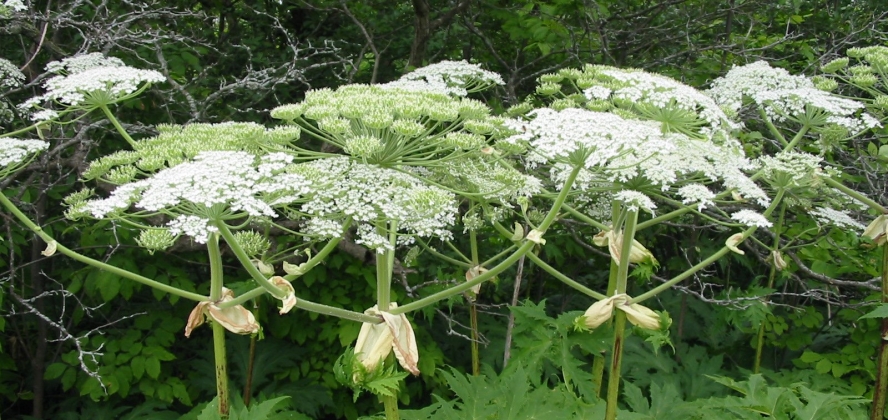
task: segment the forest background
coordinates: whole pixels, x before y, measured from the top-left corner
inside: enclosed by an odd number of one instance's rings
[[[128,131],[144,138],[156,134],[155,124],[242,121],[273,125],[268,111],[281,104],[300,101],[306,91],[352,83],[387,83],[418,67],[444,60],[468,60],[502,76],[505,83],[480,95],[497,112],[518,104],[534,93],[539,76],[588,63],[641,68],[702,88],[735,66],[763,60],[796,74],[817,75],[820,65],[843,55],[849,48],[888,44],[888,12],[878,0],[844,1],[677,0],[661,1],[290,1],[145,1],[53,0],[27,2],[27,8],[0,18],[0,55],[21,67],[27,82],[0,94],[6,132],[24,125],[14,105],[40,93],[46,63],[91,51],[117,57],[132,66],[160,71],[167,80],[114,110]],[[694,402],[724,396],[739,387],[768,401],[775,393],[749,375],[760,372],[773,389],[790,389],[798,382],[828,394],[872,399],[881,322],[876,318],[862,318],[880,298],[881,252],[861,247],[856,233],[819,226],[814,218],[799,217],[791,229],[799,245],[783,250],[787,265],[769,285],[769,249],[747,241],[744,255],[734,255],[657,297],[655,306],[672,314],[671,344],[656,351],[638,336],[626,343],[624,407],[644,418],[675,418],[676,401]],[[191,307],[171,296],[63,258],[42,256],[45,245],[5,213],[0,247],[0,418],[173,418],[196,411],[214,397],[212,354],[202,341],[181,337]],[[444,400],[478,398],[492,404],[511,394],[513,408],[553,396],[571,369],[590,370],[582,361],[582,347],[560,314],[586,309],[591,302],[524,259],[473,299],[454,298],[413,316],[424,374],[407,380],[399,397],[402,407],[420,409]],[[64,219],[59,200],[80,189],[79,175],[91,158],[124,147],[108,120],[87,118],[41,133],[56,146],[19,174],[0,181],[3,192],[50,232],[93,258],[197,291],[208,269],[205,253],[182,240],[173,250],[148,255],[134,243],[133,232],[109,222],[73,224]],[[357,398],[335,379],[333,364],[358,335],[359,324],[296,311],[282,318],[257,312],[264,338],[228,337],[233,389],[246,402],[286,396],[287,418],[353,418],[382,411],[379,401],[368,393]],[[300,295],[316,302],[360,312],[374,304],[375,253],[345,239],[327,261],[302,277]],[[538,252],[562,272],[590,286],[607,284],[609,254],[588,241],[597,232],[580,222],[561,223]],[[824,156],[832,165],[849,169],[842,180],[884,205],[887,141],[876,132],[844,142]],[[666,273],[723,245],[701,228],[677,224],[665,226],[646,242]],[[393,292],[405,301],[430,294],[467,273],[429,257],[416,264],[399,266]],[[749,151],[770,147],[769,132],[750,130],[742,140]],[[472,341],[476,341],[486,383],[472,379]],[[509,359],[522,361],[525,376],[497,376]],[[525,384],[524,395],[505,388],[509,383]],[[502,389],[502,393],[477,396],[480,389]],[[766,243],[774,236],[764,229],[757,234]],[[259,308],[273,306],[271,300],[259,300]],[[226,265],[237,276],[237,263]]]

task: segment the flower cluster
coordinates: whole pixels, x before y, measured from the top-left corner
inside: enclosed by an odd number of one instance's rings
[[[307,234],[318,237],[339,237],[342,231],[341,219],[350,218],[359,225],[356,241],[380,252],[393,248],[393,244],[376,230],[377,226],[392,222],[397,230],[408,237],[401,240],[407,244],[410,235],[448,239],[453,236],[448,228],[454,224],[457,210],[453,195],[439,188],[425,185],[414,177],[394,170],[355,162],[346,157],[317,160],[299,165],[295,170],[313,184],[314,190],[300,207],[293,207],[294,211],[310,218],[305,227]]]
[[[826,207],[817,207],[809,213],[820,222],[826,224],[833,225],[840,228],[847,229],[852,229],[860,231],[864,230],[865,226],[850,216],[847,211],[841,211]]]
[[[702,176],[712,182],[721,180],[727,190],[735,190],[741,195],[767,205],[770,201],[766,193],[743,173],[753,166],[732,141],[719,145],[709,141],[694,139],[679,133],[663,133],[654,122],[638,120],[627,120],[615,114],[596,112],[575,108],[568,108],[561,111],[546,109],[535,110],[528,115],[536,118],[530,121],[511,120],[507,123],[518,132],[503,142],[526,143],[530,150],[526,159],[531,165],[552,164],[552,177],[556,184],[562,184],[573,167],[580,165],[589,172],[581,173],[574,187],[584,191],[641,178],[666,192],[674,185],[694,180]]]
[[[0,58],[0,88],[14,88],[20,86],[25,79],[24,74],[11,62],[3,58]]]
[[[735,113],[739,112],[748,98],[771,119],[778,122],[788,120],[806,123],[814,127],[838,126],[853,135],[870,128],[880,126],[879,122],[868,113],[862,112],[864,105],[856,101],[843,98],[817,88],[812,80],[806,77],[792,75],[784,69],[774,68],[763,61],[733,68],[725,76],[713,81],[709,94],[723,107]]]
[[[38,140],[22,140],[10,138],[0,138],[0,179],[6,176],[18,169],[37,153],[44,151],[48,148],[49,143]]]
[[[687,85],[665,76],[634,69],[621,69],[608,66],[591,65],[584,67],[584,74],[579,79],[586,85],[595,83],[583,92],[590,101],[610,100],[618,107],[634,111],[644,118],[660,122],[665,130],[678,132],[691,136],[701,136],[705,138],[728,138],[728,132],[739,128],[709,96]]]
[[[821,166],[822,158],[808,153],[790,151],[779,153],[775,155],[768,155],[760,157],[757,162],[760,166],[760,171],[762,178],[774,186],[780,188],[808,188],[815,184],[818,176],[826,176],[822,171]]]
[[[127,66],[120,60],[115,58],[107,58],[98,53],[94,53],[70,58],[57,62],[53,62],[47,65],[47,70],[60,74],[43,83],[47,93],[30,99],[20,106],[24,109],[36,108],[43,102],[57,102],[65,106],[89,108],[111,104],[132,97],[152,83],[157,83],[166,80],[161,73],[151,70],[142,70]],[[44,113],[37,114],[37,118],[50,116]]]
[[[122,150],[105,156],[92,162],[82,176],[86,180],[98,179],[116,184],[129,182],[139,173],[151,172],[183,163],[206,151],[242,151],[256,155],[264,154],[268,151],[285,151],[290,143],[299,137],[300,131],[299,127],[287,126],[270,129],[255,123],[243,123],[228,122],[217,124],[163,125],[157,126],[158,136],[137,141],[133,146],[133,150]]]
[[[461,144],[458,140],[467,140],[467,137],[448,137],[461,123],[478,120],[482,121],[491,120],[489,108],[481,102],[466,98],[456,99],[447,95],[431,93],[427,91],[412,91],[363,85],[346,85],[335,90],[325,89],[309,91],[302,103],[279,106],[271,111],[271,116],[300,126],[324,140],[341,148],[347,153],[364,162],[387,165],[409,165],[426,163],[430,157],[443,154],[451,154],[466,147],[479,148],[487,144],[484,135],[473,133],[478,141]],[[484,124],[480,123],[471,126],[482,132],[491,132],[497,123]]]
[[[456,96],[465,96],[469,93],[483,90],[495,85],[503,85],[504,81],[499,74],[484,70],[478,65],[463,61],[444,61],[417,69],[403,76],[399,80],[382,85],[384,88],[441,93]]]
[[[18,12],[26,10],[26,7],[22,0],[4,0],[0,5],[0,18],[9,18],[13,12]]]
[[[199,153],[193,160],[158,172],[149,178],[124,184],[116,188],[107,199],[73,202],[67,215],[70,219],[85,216],[100,218],[120,216],[132,206],[141,210],[135,216],[157,213],[163,213],[174,219],[167,224],[174,235],[184,234],[193,238],[198,242],[205,242],[214,228],[211,223],[230,218],[246,216],[263,217],[277,217],[274,207],[289,204],[300,199],[311,190],[309,181],[302,176],[293,172],[292,156],[281,153],[274,153],[258,158],[246,152],[217,151]]]

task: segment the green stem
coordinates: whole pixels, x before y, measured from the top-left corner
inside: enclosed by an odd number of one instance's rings
[[[45,120],[40,122],[36,123],[26,127],[13,131],[0,134],[0,138],[10,137],[29,132],[36,129],[41,125],[46,124]]]
[[[319,264],[324,261],[331,252],[336,249],[337,245],[342,239],[342,237],[338,237],[332,239],[316,254],[303,263],[304,265],[304,272],[300,274],[287,274],[283,276],[286,280],[291,282]],[[344,228],[347,229],[351,222],[350,218],[345,224]]]
[[[477,285],[494,277],[514,264],[538,244],[525,239],[515,252],[494,267],[471,280],[418,300],[391,310],[390,313],[395,315],[419,309],[468,290]],[[570,191],[571,187],[582,167],[577,166],[570,173],[561,192],[556,198],[549,212],[537,229],[541,232],[545,232],[555,220]]]
[[[469,301],[470,308],[471,342],[472,368],[473,377],[480,375],[480,356],[478,344],[479,340],[477,307],[475,303],[477,296]],[[470,243],[471,263],[473,267],[477,267],[479,263],[479,257],[477,235],[475,230],[470,230]]]
[[[199,294],[182,290],[174,287],[131,272],[127,270],[90,258],[74,251],[60,244],[33,222],[23,213],[0,191],[0,202],[5,207],[24,225],[31,230],[44,241],[49,244],[55,242],[57,245],[56,251],[77,261],[106,271],[121,277],[132,280],[162,291],[171,294],[197,302],[206,301],[207,297]]]
[[[679,275],[644,293],[631,299],[628,303],[640,303],[655,296],[687,278],[709,265],[713,263],[725,255],[732,251],[726,246],[725,246],[708,257]],[[777,193],[769,208],[762,213],[766,217],[772,213],[782,201],[783,196],[785,192],[781,189]],[[752,235],[757,228],[753,226],[746,229],[742,232],[743,240]]]
[[[753,373],[758,374],[760,370],[762,353],[764,340],[765,325],[763,321],[759,327],[757,337]],[[775,234],[772,246],[772,259],[774,255],[773,253],[779,251],[780,243],[780,234],[784,221],[786,206],[785,204],[781,204],[781,211],[774,229]],[[768,289],[772,288],[775,280],[777,269],[776,262],[772,260],[772,263],[769,272]]]
[[[312,302],[297,297],[297,301],[295,307],[308,311],[358,322],[363,322],[378,323],[380,318],[353,311]],[[240,305],[264,294],[268,291],[262,287],[257,287],[230,300],[216,305],[222,309]]]
[[[780,132],[767,115],[763,108],[760,107],[758,110],[760,115],[768,128],[775,137],[783,146],[789,145],[785,138]]]
[[[136,142],[133,139],[125,130],[107,106],[108,105],[101,105],[100,108],[112,124],[125,140],[129,143],[131,147],[135,147]]]
[[[784,151],[791,151],[801,140],[808,131],[809,127],[805,124],[796,134],[790,142],[785,146]]]
[[[216,383],[218,403],[218,413],[222,419],[228,419],[229,409],[227,363],[225,341],[225,328],[218,322],[212,322]],[[221,257],[221,251],[219,247],[219,235],[214,233],[207,242],[207,246],[210,266],[210,300],[215,302],[222,298],[223,278],[223,267]]]
[[[377,297],[377,308],[381,311],[388,311],[391,305],[391,286],[392,272],[394,264],[394,247],[396,246],[397,234],[397,226],[395,221],[391,221],[390,227],[387,223],[388,231],[388,240],[392,247],[391,251],[387,249],[383,254],[377,254],[376,263]],[[377,233],[381,235],[387,233],[383,230]]]
[[[612,358],[607,391],[607,402],[605,416],[605,420],[615,420],[617,412],[617,403],[619,396],[619,388],[622,354],[626,322],[626,316],[623,311],[617,310],[614,319],[614,333],[615,333],[612,352]]]
[[[399,420],[400,418],[398,408],[397,396],[382,396],[383,403],[385,412],[386,420]]]
[[[449,263],[465,269],[469,269],[472,267],[471,263],[466,262],[458,260],[443,254],[435,249],[429,246],[422,240],[417,240],[417,243],[426,251],[430,253],[437,258]]]
[[[886,395],[888,395],[888,318],[882,318],[881,323],[880,340],[877,364],[876,382],[873,394],[873,400],[871,416],[871,420],[881,420],[884,418],[886,409]],[[881,300],[882,304],[888,304],[888,246],[882,245],[883,249],[881,279],[882,293]]]
[[[557,279],[580,292],[598,300],[605,299],[608,297],[607,296],[592,290],[586,287],[560,272],[556,269],[543,261],[537,256],[532,253],[529,253],[525,256],[530,259],[535,264]]]
[[[621,376],[621,368],[623,344],[625,332],[626,317],[624,312],[618,310],[615,315],[614,330],[614,336],[610,374],[608,380],[608,385],[605,420],[615,420],[616,416]],[[629,261],[638,217],[638,211],[629,211],[623,229],[621,252],[617,275],[615,294],[627,293]]]
[[[859,192],[849,188],[841,183],[827,176],[818,178],[828,185],[865,204],[871,208],[878,211],[882,214],[888,213],[888,209],[887,209],[879,203],[867,197]]]
[[[287,292],[279,288],[273,284],[260,272],[237,242],[232,232],[224,222],[220,222],[215,224],[224,239],[241,264],[250,275],[253,280],[275,297],[279,299],[283,299],[287,296]]]

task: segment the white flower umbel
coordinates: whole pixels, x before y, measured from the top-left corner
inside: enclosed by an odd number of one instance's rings
[[[645,118],[660,122],[667,131],[681,132],[687,135],[711,138],[717,133],[719,137],[728,138],[726,133],[740,127],[732,121],[710,97],[696,89],[668,77],[635,69],[622,69],[606,66],[590,65],[583,69],[584,75],[579,78],[587,83],[595,83],[595,85],[583,91],[589,100],[611,100],[619,107],[624,107],[638,113]]]
[[[715,194],[705,186],[701,184],[690,184],[681,187],[677,190],[677,194],[682,198],[682,203],[685,204],[697,203],[697,207],[698,211],[702,211],[705,207],[714,205],[713,199],[715,198]]]
[[[638,191],[624,190],[614,194],[614,199],[623,203],[628,210],[638,212],[639,208],[649,213],[653,213],[653,210],[657,208],[654,202],[646,195]]]
[[[817,156],[801,152],[789,151],[770,156],[762,156],[757,160],[759,165],[762,178],[776,187],[783,188],[809,188],[818,176],[826,176],[821,169],[822,158]]]
[[[469,93],[483,90],[495,85],[504,85],[504,81],[499,74],[482,69],[479,65],[471,64],[466,61],[444,61],[419,68],[403,76],[397,81],[382,85],[382,87],[411,90],[422,90],[425,84],[428,91],[441,92],[457,96],[465,96]]]
[[[489,120],[491,129],[496,119],[490,117],[490,109],[480,101],[424,91],[414,91],[363,85],[347,85],[334,90],[324,89],[307,92],[303,103],[279,106],[271,111],[271,116],[300,126],[313,136],[336,146],[363,162],[391,166],[425,165],[444,156],[452,157],[470,152],[487,146],[487,136],[463,131],[460,126],[466,121]],[[486,124],[474,124],[473,129],[483,129]]]
[[[313,192],[306,197],[306,202],[300,206],[292,206],[291,209],[309,218],[340,220],[350,218],[359,225],[357,241],[380,252],[392,248],[389,240],[378,233],[373,226],[393,222],[401,234],[448,239],[453,235],[448,229],[454,224],[457,212],[456,202],[453,194],[436,187],[429,186],[406,174],[390,169],[354,162],[347,157],[322,159],[299,165],[297,172],[303,175],[313,183]],[[337,231],[330,222],[313,221],[308,224],[313,235],[334,234],[329,236],[338,238],[341,234],[341,228]]]
[[[39,140],[24,140],[9,138],[0,138],[0,180],[25,165],[32,159],[34,155],[47,149],[50,143]]]
[[[18,12],[26,10],[26,7],[22,0],[4,0],[0,5],[0,19],[10,18],[14,12]]]
[[[752,210],[745,209],[736,212],[731,215],[731,218],[744,225],[749,226],[763,227],[764,228],[771,227],[772,223],[763,215]]]
[[[20,86],[24,82],[25,78],[24,74],[11,62],[3,58],[0,58],[0,88],[12,88]]]
[[[848,212],[825,207],[817,207],[810,212],[819,222],[832,225],[841,228],[853,229],[861,232],[865,229],[864,225],[851,217]]]
[[[149,172],[177,165],[189,161],[202,151],[244,151],[251,154],[260,155],[273,150],[287,150],[288,145],[300,136],[300,128],[291,126],[268,129],[256,123],[245,123],[228,122],[217,124],[161,125],[156,127],[159,132],[157,136],[136,141],[133,146],[133,150],[123,150],[107,155],[92,162],[82,176],[86,180],[99,179],[108,183],[108,174],[121,172],[134,173]]]
[[[151,214],[162,213],[174,219],[169,225],[174,234],[184,233],[199,242],[205,241],[208,233],[214,228],[207,223],[247,216],[262,217],[277,217],[274,207],[289,204],[300,199],[311,190],[310,183],[304,176],[290,172],[292,157],[281,153],[270,154],[259,158],[245,152],[220,151],[199,153],[193,160],[158,172],[149,178],[125,184],[114,190],[108,198],[74,203],[68,217],[89,216],[100,218],[121,215],[133,205],[138,210],[133,215],[143,217]]]
[[[762,109],[771,120],[777,122],[789,119],[796,121],[806,121],[816,127],[832,124],[843,128],[853,135],[865,130],[879,125],[878,121],[870,115],[864,112],[864,105],[856,101],[843,98],[816,88],[812,80],[803,76],[795,76],[783,69],[770,67],[764,60],[746,65],[733,68],[725,76],[714,81],[708,93],[722,106],[737,114],[745,104],[747,99]]]
[[[156,71],[138,69],[124,65],[121,60],[114,58],[106,58],[96,53],[84,56],[76,57],[48,64],[47,70],[61,74],[49,79],[44,83],[45,93],[21,104],[23,108],[33,108],[44,102],[55,102],[65,106],[74,107],[91,108],[115,103],[133,97],[150,84],[165,81],[164,75]]]
[[[712,182],[721,181],[726,189],[734,189],[766,206],[770,201],[766,193],[745,175],[744,171],[753,167],[732,140],[717,144],[711,141],[691,138],[679,133],[663,133],[657,122],[625,119],[615,114],[589,111],[575,108],[561,110],[539,109],[529,113],[534,119],[530,121],[511,120],[506,122],[518,133],[502,141],[507,143],[524,144],[530,148],[526,160],[530,165],[553,164],[550,173],[556,185],[561,185],[575,165],[581,164],[588,172],[579,176],[574,188],[581,190],[607,188],[613,184],[641,180],[664,191],[689,180],[707,179]]]

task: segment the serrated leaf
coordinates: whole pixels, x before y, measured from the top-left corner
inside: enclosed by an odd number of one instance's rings
[[[648,400],[644,396],[640,388],[629,381],[623,383],[624,389],[624,393],[625,401],[633,412],[641,414],[645,414],[649,412],[650,408]]]
[[[888,318],[888,304],[882,303],[872,311],[860,317],[859,319],[872,318]]]

